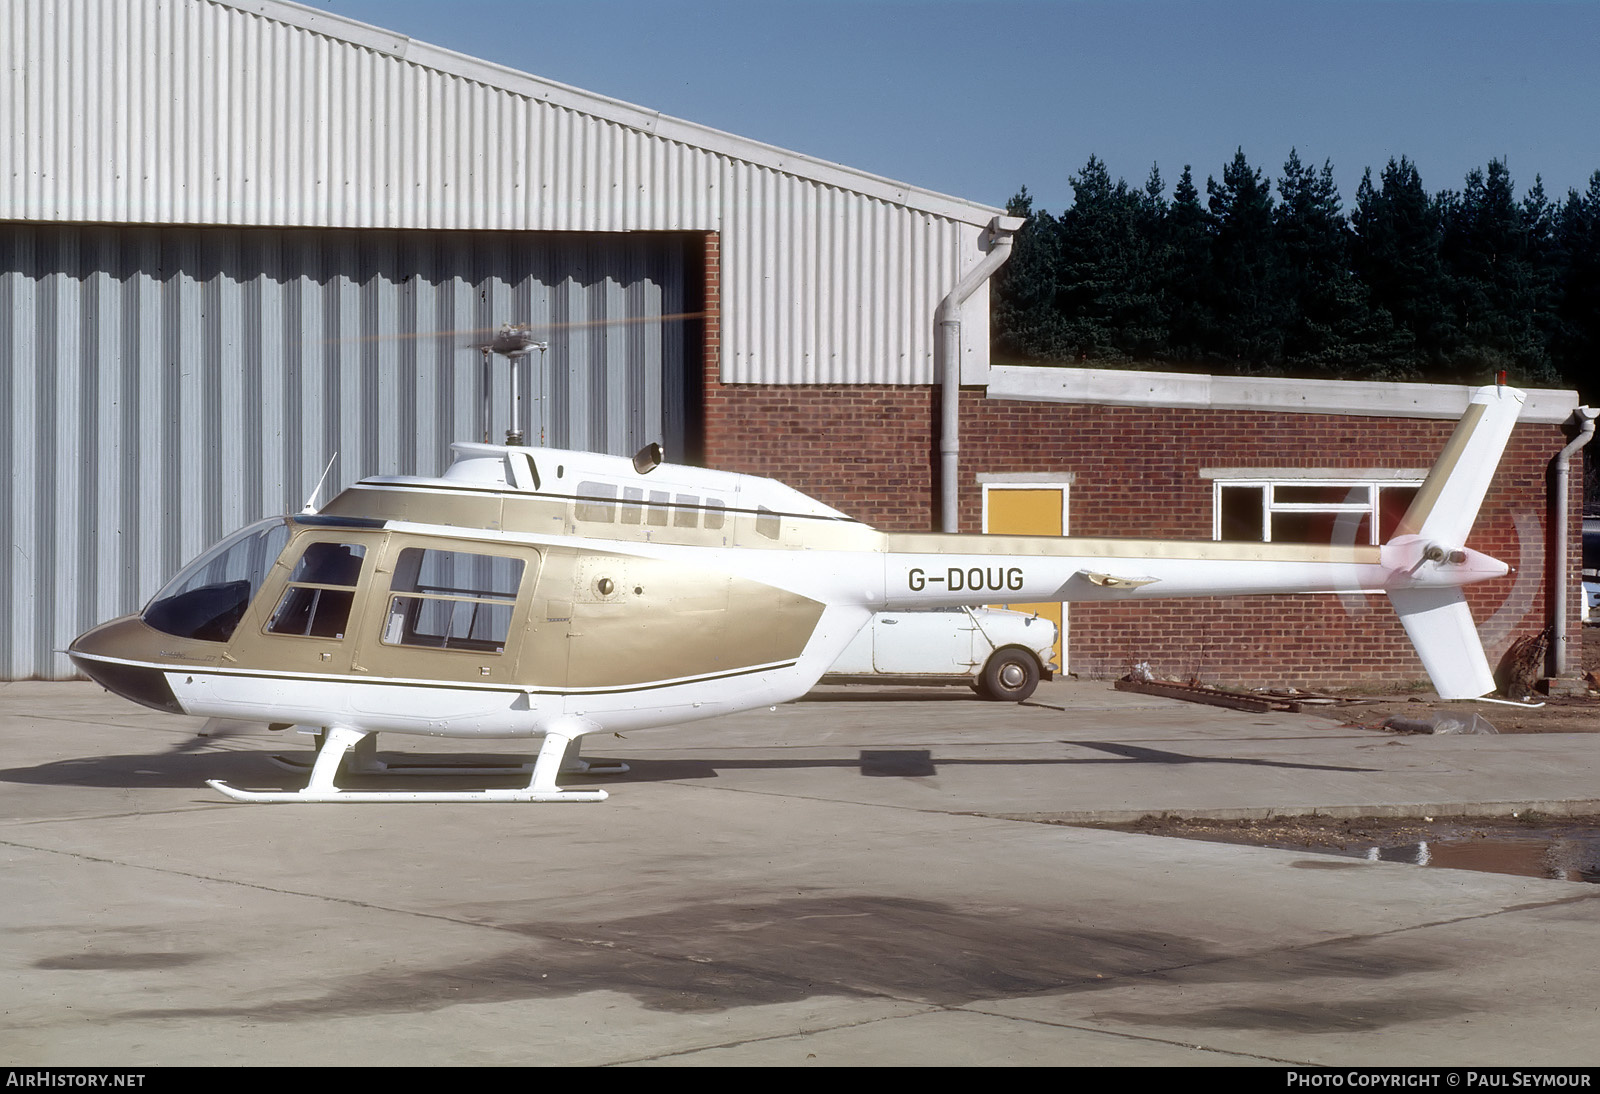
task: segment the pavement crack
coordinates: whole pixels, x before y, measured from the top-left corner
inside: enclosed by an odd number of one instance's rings
[[[13,840],[0,839],[0,846],[58,856],[85,862],[143,871],[169,877],[178,877],[278,895],[314,900],[374,911],[379,911],[466,926],[506,931],[512,929],[499,925],[415,909],[401,908],[357,899],[288,888],[190,871],[140,863],[25,843]]]
[[[758,1044],[779,1042],[846,1030],[864,1028],[883,1023],[949,1011],[949,1007],[925,1006],[918,1011],[910,1014],[879,1016],[858,1021],[805,1027],[768,1035],[738,1038],[717,1043],[646,1055],[613,1060],[601,1066],[626,1066],[654,1061],[690,1057],[707,1052]]]
[[[1254,1060],[1291,1066],[1317,1066],[1306,1061],[1202,1044],[1175,1038],[1168,1038],[1078,1023],[1012,1015],[975,1006],[967,1006],[942,1009],[982,1014],[987,1016],[1027,1022],[1041,1026],[1116,1037],[1121,1039],[1166,1045],[1239,1059]]]

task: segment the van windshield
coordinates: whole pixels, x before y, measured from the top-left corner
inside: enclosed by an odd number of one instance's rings
[[[190,563],[151,600],[141,616],[147,625],[176,637],[215,642],[228,641],[288,539],[287,522],[279,516],[256,523],[227,538]]]

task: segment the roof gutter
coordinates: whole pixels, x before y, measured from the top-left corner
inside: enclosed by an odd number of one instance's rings
[[[1016,233],[1026,221],[1021,217],[998,216],[991,220],[984,237],[988,247],[987,253],[940,302],[935,313],[935,371],[939,375],[942,393],[940,440],[941,527],[944,532],[959,532],[959,407],[961,330],[964,306],[973,293],[990,278],[1009,257]]]

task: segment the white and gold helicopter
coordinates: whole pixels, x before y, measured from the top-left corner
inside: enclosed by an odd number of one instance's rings
[[[675,724],[794,700],[812,687],[875,611],[1026,601],[1143,600],[1172,597],[1356,591],[1388,594],[1441,697],[1476,698],[1495,687],[1461,587],[1508,573],[1506,565],[1464,544],[1525,398],[1520,390],[1481,387],[1392,539],[1381,547],[880,532],[771,479],[664,463],[655,444],[628,458],[509,444],[457,443],[444,476],[363,479],[317,509],[261,521],[230,536],[188,565],[142,609],[82,634],[67,651],[78,668],[115,694],[172,713],[300,726],[323,737],[303,791],[253,793],[210,781],[224,795],[247,802],[460,801],[547,802],[602,800],[605,790],[559,788],[561,772],[604,773],[578,756],[582,736]],[[339,773],[396,771],[375,758],[374,736],[382,731],[443,737],[543,739],[526,788],[459,791],[373,791],[340,788]]]

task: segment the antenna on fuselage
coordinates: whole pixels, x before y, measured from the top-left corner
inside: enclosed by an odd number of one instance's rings
[[[318,496],[331,471],[338,454],[336,451],[330,459],[324,472],[317,482],[301,511],[302,514],[313,514],[317,511],[315,503]]]

